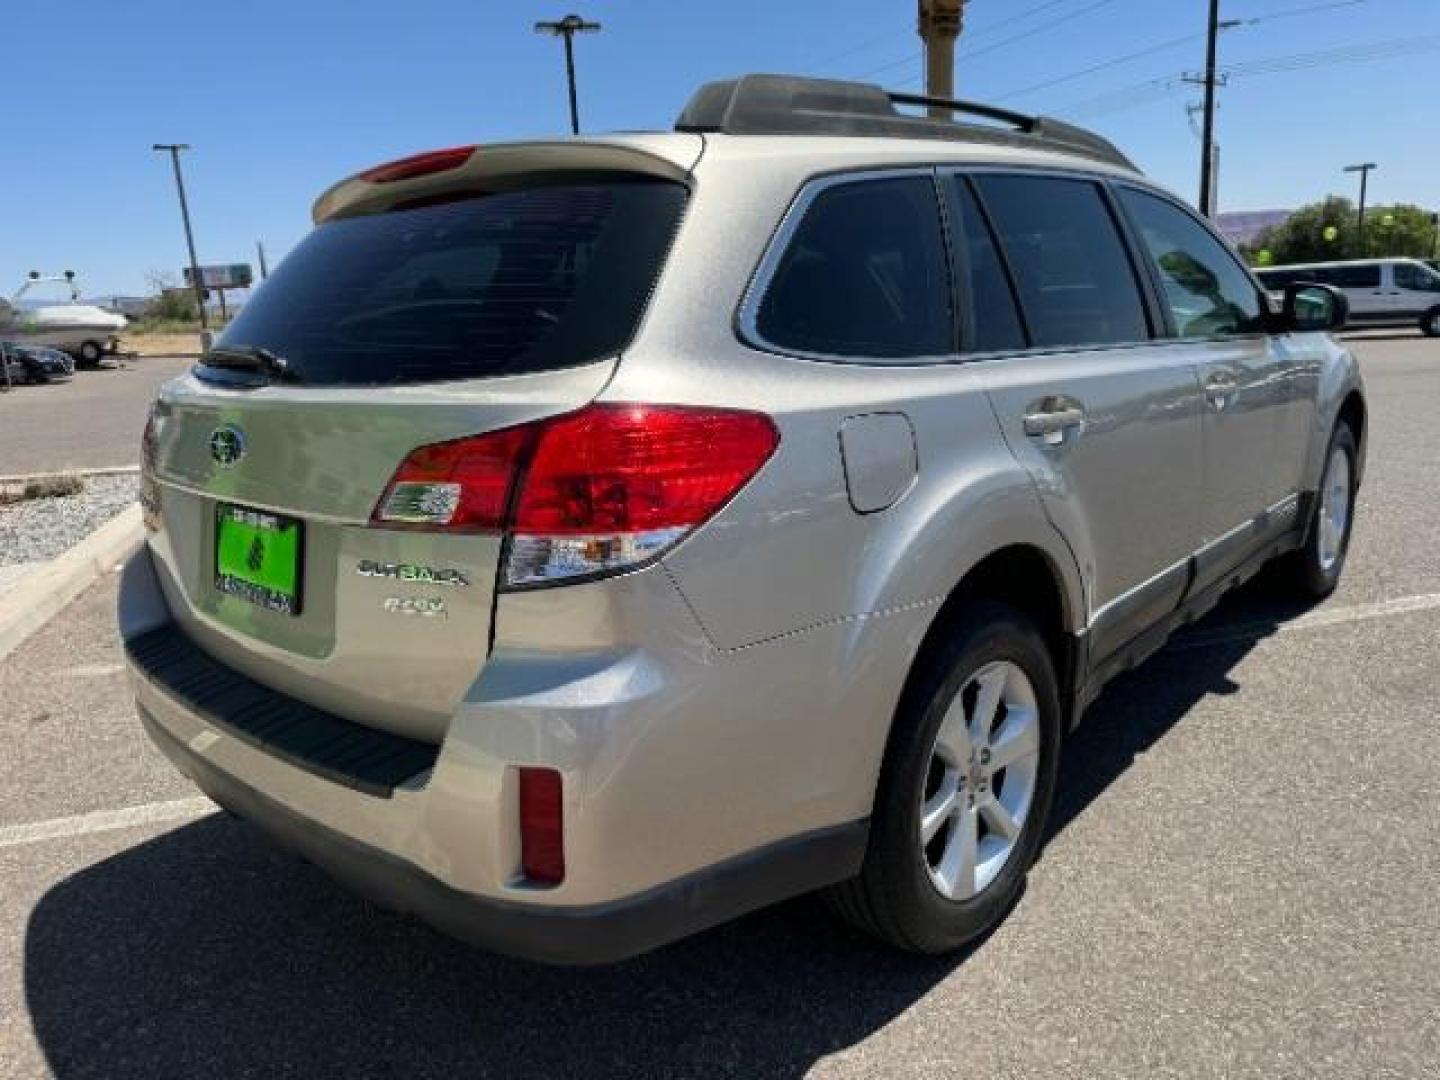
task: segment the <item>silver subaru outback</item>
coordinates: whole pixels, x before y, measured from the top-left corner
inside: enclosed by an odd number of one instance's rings
[[[335,185],[314,205],[315,227],[190,373],[164,386],[144,432],[142,493],[149,539],[125,569],[118,616],[141,718],[151,738],[214,800],[372,897],[490,949],[551,962],[612,962],[797,893],[822,889],[844,918],[904,950],[950,951],[996,924],[1016,897],[1042,838],[1065,736],[1109,678],[1139,662],[1236,584],[1265,568],[1313,599],[1333,591],[1344,564],[1365,446],[1366,407],[1355,359],[1326,333],[1344,323],[1344,299],[1326,287],[1294,282],[1275,304],[1203,220],[1095,134],[1051,120],[828,81],[753,75],[701,88],[670,132],[449,148],[378,166]]]

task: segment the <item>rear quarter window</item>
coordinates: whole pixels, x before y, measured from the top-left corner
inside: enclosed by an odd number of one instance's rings
[[[949,279],[934,183],[928,174],[847,181],[821,190],[807,208],[772,274],[756,315],[756,329],[763,342],[778,349],[839,357],[894,359],[935,357],[952,352],[953,329]]]
[[[262,347],[284,358],[297,381],[306,385],[388,385],[525,373],[574,366],[617,354],[632,338],[665,257],[686,200],[686,189],[672,182],[637,177],[567,182],[559,180],[521,189],[328,222],[315,229],[277,269],[221,337],[221,345]]]

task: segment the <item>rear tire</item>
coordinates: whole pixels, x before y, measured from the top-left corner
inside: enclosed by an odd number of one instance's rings
[[[953,621],[953,634],[919,659],[896,715],[878,786],[865,861],[858,877],[826,890],[831,908],[862,931],[906,951],[937,954],[955,950],[997,926],[1016,900],[1041,842],[1056,783],[1061,725],[1057,680],[1052,659],[1041,635],[1025,616],[1001,603],[982,599],[966,606]]]
[[[1420,320],[1420,329],[1425,336],[1432,337],[1440,337],[1440,305],[1423,314]]]
[[[1356,474],[1357,449],[1355,437],[1347,423],[1340,421],[1333,432],[1327,449],[1325,470],[1313,506],[1304,545],[1285,559],[1284,567],[1293,591],[1305,599],[1321,601],[1335,591],[1343,571],[1353,525],[1356,493],[1358,488]]]
[[[77,361],[81,366],[90,367],[98,366],[102,359],[105,351],[101,344],[93,341],[85,341],[79,347]]]

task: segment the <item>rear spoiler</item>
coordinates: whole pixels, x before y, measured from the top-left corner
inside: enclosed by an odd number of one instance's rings
[[[478,195],[518,187],[537,174],[569,172],[638,174],[687,183],[699,146],[685,163],[659,151],[665,139],[674,140],[675,135],[655,137],[653,150],[636,144],[570,140],[548,142],[506,143],[433,152],[362,171],[332,186],[315,201],[311,216],[316,225],[334,219],[382,212],[404,204],[413,204],[431,198],[469,193]],[[428,160],[439,167],[411,169],[406,164]]]

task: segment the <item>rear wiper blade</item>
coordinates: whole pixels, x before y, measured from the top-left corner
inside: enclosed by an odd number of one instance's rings
[[[204,365],[214,368],[262,372],[277,381],[297,381],[288,361],[283,357],[261,346],[241,345],[214,346],[201,360]]]

